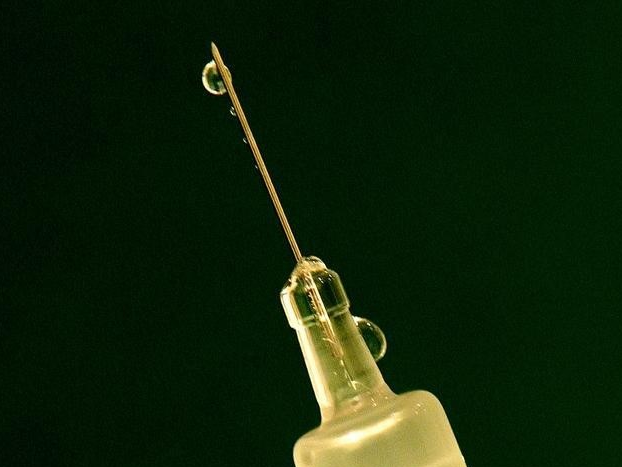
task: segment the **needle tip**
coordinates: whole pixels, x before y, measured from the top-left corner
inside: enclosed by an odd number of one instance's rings
[[[215,43],[213,42],[211,42],[211,51],[213,55],[217,53],[218,53],[218,49]]]

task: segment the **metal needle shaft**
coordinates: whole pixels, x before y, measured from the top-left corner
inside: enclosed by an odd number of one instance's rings
[[[211,49],[215,64],[229,96],[236,115],[242,127],[244,134],[253,154],[258,169],[261,175],[275,209],[297,263],[302,259],[302,255],[298,246],[275,188],[254,137],[232,83],[231,75],[224,63],[216,45],[212,41]]]

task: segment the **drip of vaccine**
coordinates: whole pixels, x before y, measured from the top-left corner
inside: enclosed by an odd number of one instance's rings
[[[466,467],[465,463],[445,413],[438,399],[427,391],[415,391],[400,395],[394,394],[385,382],[376,364],[386,349],[384,335],[372,322],[351,316],[347,295],[339,276],[315,256],[302,256],[233,86],[231,76],[216,46],[211,44],[213,59],[203,70],[203,83],[209,92],[217,95],[228,94],[232,104],[230,113],[238,118],[276,211],[295,258],[296,265],[280,296],[289,324],[296,331],[322,417],[320,426],[301,437],[294,446],[294,460],[297,467]]]

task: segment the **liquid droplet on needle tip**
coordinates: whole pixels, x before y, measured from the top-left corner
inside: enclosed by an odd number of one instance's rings
[[[226,93],[226,88],[215,62],[212,59],[204,68],[202,74],[202,81],[205,88],[209,93],[216,95],[222,95]]]

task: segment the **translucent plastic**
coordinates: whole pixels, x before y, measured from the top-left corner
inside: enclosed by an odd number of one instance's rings
[[[349,302],[338,275],[317,258],[309,257],[299,263],[281,293],[281,299],[290,324],[296,331],[322,417],[321,425],[300,438],[294,448],[294,460],[297,467],[465,467],[465,463],[442,406],[433,395],[425,391],[415,391],[399,396],[394,394],[386,384],[349,311]]]
[[[465,463],[441,404],[431,393],[424,391],[415,391],[402,395],[393,397],[374,407],[356,414],[323,422],[319,427],[300,438],[294,447],[294,458],[296,467],[464,467]]]

